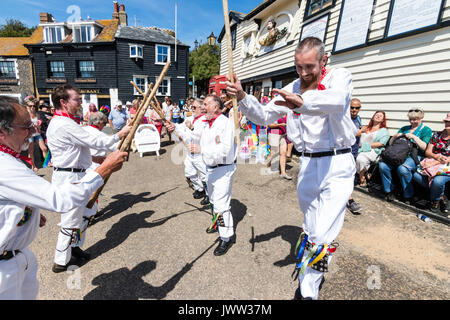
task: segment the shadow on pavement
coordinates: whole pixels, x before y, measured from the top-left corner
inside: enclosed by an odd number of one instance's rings
[[[237,230],[237,226],[240,221],[244,218],[247,212],[247,208],[243,203],[238,200],[234,199],[231,199],[230,203],[231,207],[231,210],[233,218],[233,222],[235,230]]]
[[[296,263],[295,248],[298,238],[300,234],[300,227],[294,226],[285,225],[277,228],[273,231],[266,234],[258,235],[253,239],[250,240],[250,243],[258,243],[268,241],[274,238],[281,237],[281,239],[288,242],[291,246],[290,252],[284,260],[280,260],[273,263],[275,266],[282,267],[292,264]]]
[[[98,222],[105,220],[114,216],[117,214],[126,210],[133,206],[135,204],[142,202],[148,202],[152,201],[165,194],[178,188],[176,187],[169,190],[160,193],[154,196],[148,198],[146,197],[152,193],[148,192],[143,192],[139,194],[135,195],[131,194],[128,192],[122,194],[114,195],[112,198],[117,200],[110,203],[104,208],[98,212],[98,215],[93,222],[92,225]]]
[[[193,211],[192,210],[176,214],[149,222],[145,220],[155,213],[153,210],[149,210],[138,213],[129,214],[123,217],[116,223],[112,226],[110,230],[106,233],[106,237],[93,245],[86,250],[91,254],[92,260],[122,244],[129,236],[129,235],[138,230],[144,228],[151,228],[159,226],[171,219],[183,214]]]
[[[192,267],[195,262],[199,259],[210,249],[216,244],[217,240],[205,250],[196,258],[192,262],[188,263],[177,273],[169,279],[162,285],[158,287],[153,286],[144,281],[142,278],[151,272],[156,269],[156,261],[150,260],[142,262],[131,270],[127,268],[121,268],[112,272],[103,274],[93,279],[92,284],[98,286],[84,297],[84,300],[120,300],[155,299],[162,299],[166,297],[168,293],[172,291],[181,279]]]

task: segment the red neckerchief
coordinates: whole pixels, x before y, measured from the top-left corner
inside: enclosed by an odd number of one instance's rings
[[[202,114],[198,116],[193,119],[192,124],[194,124],[196,120],[197,120],[205,114]]]
[[[209,126],[210,129],[216,119],[222,114],[218,114],[217,116],[209,120],[206,119],[202,121],[204,122],[208,122]]]
[[[54,117],[57,116],[67,117],[73,120],[78,124],[80,124],[80,120],[79,118],[67,113],[65,113],[59,110],[55,110],[54,115]]]
[[[94,125],[88,125],[98,130],[100,130],[100,128],[98,126]]]
[[[323,67],[321,72],[321,76],[318,83],[318,87],[317,90],[324,90],[327,88],[321,83],[325,76],[326,76],[327,72],[326,68],[324,67]],[[293,113],[298,116],[302,113],[297,112],[293,110]]]
[[[10,148],[4,145],[0,144],[0,152],[1,152],[12,155],[13,156],[17,159],[23,160],[31,165],[32,165],[32,159],[25,156],[24,156]]]

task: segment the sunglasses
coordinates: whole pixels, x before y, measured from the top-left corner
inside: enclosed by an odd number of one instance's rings
[[[350,107],[351,110],[358,110],[362,107]]]
[[[412,109],[408,111],[409,113],[414,112],[422,112],[422,110],[418,109]]]

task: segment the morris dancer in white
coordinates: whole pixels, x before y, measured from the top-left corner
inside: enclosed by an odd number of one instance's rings
[[[193,185],[194,191],[193,198],[198,199],[203,198],[200,204],[205,205],[209,204],[209,199],[206,188],[206,165],[199,153],[191,153],[189,151],[184,161],[185,171],[185,177],[191,181]],[[192,106],[194,110],[193,116],[186,118],[185,122],[181,124],[175,124],[175,132],[188,144],[199,145],[202,133],[206,125],[204,118],[205,111],[202,107],[203,101],[202,99],[196,99]]]
[[[304,215],[301,236],[297,245],[298,252],[296,269],[299,273],[299,285],[294,298],[303,299],[317,299],[320,287],[324,280],[323,272],[327,271],[327,264],[336,248],[333,244],[343,225],[347,201],[353,190],[353,181],[355,170],[355,162],[350,148],[354,144],[356,129],[350,117],[349,107],[352,96],[352,76],[346,69],[338,68],[326,73],[325,67],[327,59],[322,41],[313,37],[307,37],[295,49],[295,66],[300,78],[280,90],[273,90],[278,96],[264,107],[253,96],[245,94],[237,77],[235,83],[227,82],[227,90],[230,95],[237,97],[240,109],[252,122],[267,126],[287,114],[287,137],[294,142],[295,147],[302,155],[298,178],[297,192],[300,208]]]
[[[201,153],[203,160],[206,164],[207,180],[207,189],[213,211],[213,225],[217,222],[220,239],[219,244],[214,251],[214,255],[219,256],[225,254],[235,241],[234,227],[230,204],[232,188],[232,182],[236,167],[236,154],[235,131],[233,121],[228,118],[221,113],[223,106],[220,99],[217,95],[211,94],[204,99],[203,107],[206,112],[204,120],[206,126],[201,134],[200,145],[190,144],[191,153]],[[165,124],[169,131],[174,131],[174,124]]]
[[[88,134],[76,121],[74,117],[81,108],[81,99],[77,89],[69,85],[65,85],[54,89],[51,97],[56,110],[47,130],[48,145],[51,152],[54,169],[52,181],[55,185],[75,181],[82,178],[92,163],[90,148],[105,150],[111,150],[118,141],[129,133],[130,127],[126,126],[114,136],[101,136]],[[81,250],[79,246],[85,234],[81,233],[83,222],[83,217],[86,210],[85,206],[81,206],[61,215],[60,231],[56,247],[54,264],[52,270],[57,273],[65,271],[72,256],[81,259],[88,260],[90,255]]]
[[[21,151],[27,148],[29,138],[35,130],[27,111],[15,99],[0,97],[0,300],[23,299],[36,299],[39,285],[37,278],[37,261],[35,256],[28,247],[36,237],[39,226],[45,226],[46,218],[40,214],[40,209],[59,212],[66,212],[76,207],[85,206],[94,192],[104,183],[104,179],[122,166],[126,153],[114,152],[94,171],[88,173],[81,179],[62,183],[57,186],[38,176],[20,160],[26,160],[20,155]]]

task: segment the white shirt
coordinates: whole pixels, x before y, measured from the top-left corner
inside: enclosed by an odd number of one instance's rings
[[[225,116],[220,114],[214,121],[210,128],[208,122],[204,122],[206,125],[202,133],[200,142],[202,158],[207,166],[213,167],[219,164],[232,164],[236,159],[237,153],[236,151],[237,147],[235,141],[235,130],[233,121]]]
[[[339,149],[350,148],[355,142],[356,129],[351,119],[349,109],[352,92],[352,75],[347,69],[337,68],[328,73],[321,82],[326,88],[325,90],[310,90],[304,93],[300,92],[300,77],[282,89],[289,92],[301,94],[304,102],[303,106],[294,110],[300,112],[300,116],[296,115],[289,108],[275,105],[275,101],[284,100],[279,95],[264,106],[260,104],[254,96],[247,95],[239,103],[240,109],[250,121],[265,126],[277,122],[278,119],[287,114],[287,122],[286,126],[288,139],[293,142],[297,150],[311,152],[328,151],[334,148]]]
[[[51,211],[64,213],[76,207],[85,206],[94,192],[103,185],[103,180],[99,174],[93,171],[88,173],[76,183],[66,183],[58,186],[54,186],[46,180],[38,176],[21,162],[10,155],[0,152],[0,254],[5,250],[19,250],[29,246],[36,236],[39,227],[40,217],[40,209]],[[33,210],[30,219],[21,226],[17,225],[22,219],[26,206]]]
[[[104,150],[110,150],[119,140],[117,135],[110,136],[94,135],[90,134],[74,121],[66,117],[58,116],[51,119],[47,132],[47,138],[48,144],[52,157],[52,163],[54,167],[65,168],[79,168],[86,169],[90,167],[92,160],[90,148]]]
[[[193,116],[187,118],[184,123],[180,124],[175,124],[175,132],[188,144],[193,144],[200,145],[200,142],[203,130],[207,127],[209,123],[202,121],[205,120],[205,116],[203,115],[194,121],[195,117]],[[186,121],[190,121],[193,122],[193,130],[189,129],[185,124]],[[199,154],[192,154],[188,151],[188,157],[195,158],[201,155]]]

